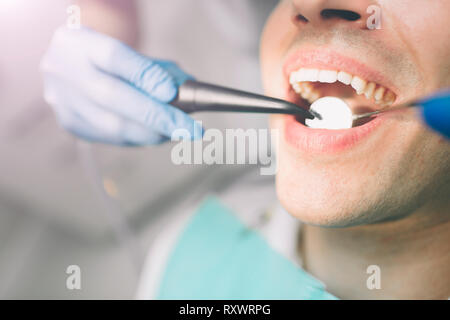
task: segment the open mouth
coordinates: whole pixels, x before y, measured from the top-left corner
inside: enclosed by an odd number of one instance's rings
[[[326,96],[335,96],[352,102],[354,113],[368,112],[380,108],[388,108],[395,102],[396,96],[394,92],[387,88],[373,81],[366,80],[359,76],[340,70],[321,69],[309,68],[300,68],[291,72],[289,76],[289,83],[297,96],[311,104],[320,98]],[[365,118],[354,122],[353,126],[360,126],[371,121],[373,118]],[[296,119],[303,124],[305,124],[305,118],[299,117]],[[378,108],[371,108],[374,104]]]
[[[330,96],[342,99],[349,107],[354,115],[388,108],[399,100],[395,87],[384,74],[352,58],[342,55],[335,51],[325,48],[311,50],[305,49],[297,50],[286,59],[283,67],[288,91],[287,96],[288,100],[304,108],[308,108],[316,100],[326,96]],[[354,122],[352,127],[361,126],[373,120],[369,118]],[[304,123],[304,119],[298,118],[299,122]]]
[[[381,73],[354,59],[342,55],[335,51],[323,48],[310,50],[304,49],[294,51],[285,61],[283,68],[285,79],[285,99],[303,108],[309,109],[311,104],[321,97],[334,97],[344,100],[353,115],[380,110],[391,107],[400,99],[394,85]],[[310,152],[331,153],[346,150],[353,146],[359,145],[361,140],[365,140],[381,127],[381,124],[387,124],[388,113],[382,113],[374,117],[352,122],[353,127],[318,127],[312,128],[307,126],[303,117],[285,116],[284,121],[285,138],[290,144],[304,152]],[[335,115],[342,110],[337,108]]]

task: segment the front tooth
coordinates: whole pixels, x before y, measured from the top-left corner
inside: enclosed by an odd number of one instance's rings
[[[297,79],[301,79],[297,81],[309,81],[314,82],[318,80],[319,69],[313,69],[303,68],[301,69],[300,69],[297,75]]]
[[[367,84],[365,89],[364,92],[365,95],[367,99],[371,99],[375,90],[376,84],[373,82],[371,82]]]
[[[306,80],[307,76],[307,72],[306,69],[302,68],[298,70],[295,75],[295,81],[299,82],[308,81]]]
[[[340,71],[337,75],[337,80],[347,85],[349,85],[351,83],[353,76],[350,74],[343,71]]]
[[[385,88],[380,86],[380,87],[377,88],[374,93],[374,97],[376,101],[381,101],[383,97],[385,90]]]
[[[319,82],[328,83],[333,83],[337,81],[337,71],[327,70],[320,70],[318,76],[318,80]]]
[[[355,76],[352,78],[351,85],[355,90],[357,94],[361,94],[364,90],[366,86],[366,81],[356,76]]]

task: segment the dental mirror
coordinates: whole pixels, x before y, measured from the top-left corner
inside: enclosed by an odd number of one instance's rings
[[[328,96],[320,98],[312,103],[310,107],[310,112],[316,117],[313,119],[306,119],[305,123],[308,127],[316,129],[347,129],[353,127],[353,115],[351,110],[347,104],[342,99],[335,97]]]

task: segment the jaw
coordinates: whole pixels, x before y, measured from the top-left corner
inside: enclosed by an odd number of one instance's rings
[[[407,216],[416,209],[425,201],[434,197],[433,190],[437,190],[439,185],[449,181],[449,165],[446,160],[450,155],[450,146],[424,128],[419,122],[390,119],[362,143],[347,149],[334,152],[307,152],[292,145],[285,137],[283,129],[286,116],[277,115],[271,117],[271,127],[279,129],[282,133],[278,150],[277,193],[280,201],[287,211],[304,222],[317,225],[335,227],[343,227],[373,223]]]

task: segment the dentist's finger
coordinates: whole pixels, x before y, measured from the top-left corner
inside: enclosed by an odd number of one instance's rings
[[[119,79],[97,71],[88,76],[90,82],[83,81],[81,77],[76,77],[72,80],[79,91],[82,92],[99,107],[107,111],[129,120],[134,121],[149,129],[167,137],[171,137],[172,133],[177,129],[186,129],[195,140],[203,136],[203,130],[189,115],[178,109],[150,97]]]
[[[82,50],[86,50],[89,61],[102,71],[120,78],[136,87],[155,99],[164,102],[169,102],[173,100],[177,94],[178,86],[186,80],[192,77],[179,68],[175,63],[168,61],[162,61],[144,56],[118,40],[85,27],[78,30],[64,30],[60,33],[71,33],[69,38],[66,36],[64,40],[73,39],[73,45],[84,46]]]
[[[47,76],[45,83],[45,99],[53,108],[58,117],[59,121],[63,128],[76,135],[84,139],[95,142],[100,142],[121,145],[140,145],[159,144],[168,139],[137,124],[120,118],[97,107],[89,100],[84,98],[68,86],[64,84],[62,80]],[[64,91],[64,95],[56,94],[52,94],[52,92],[60,93]]]

